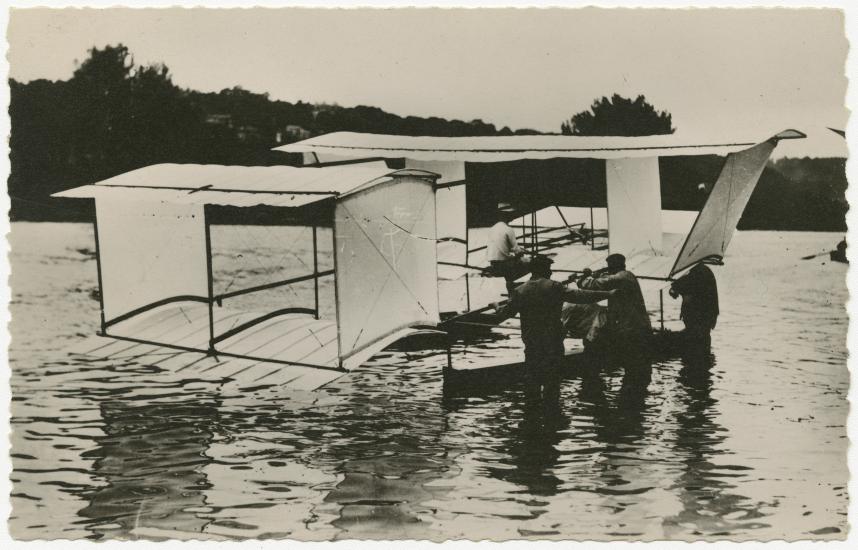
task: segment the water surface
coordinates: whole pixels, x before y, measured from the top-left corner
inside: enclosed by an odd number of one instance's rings
[[[70,358],[68,348],[97,329],[98,309],[91,229],[87,225],[15,223],[12,228],[12,500],[11,533],[17,538],[287,538],[322,540],[347,538],[472,539],[789,539],[845,537],[847,527],[847,402],[845,265],[799,257],[833,247],[839,234],[744,232],[735,236],[725,268],[716,268],[723,311],[713,338],[714,365],[708,374],[692,374],[678,359],[654,364],[650,385],[624,389],[622,369],[607,372],[600,383],[570,377],[562,386],[563,423],[534,429],[526,420],[519,387],[481,396],[443,398],[441,379],[442,354],[432,351],[384,352],[368,366],[312,394],[275,387],[243,388],[231,382],[196,379],[158,369],[157,358],[104,361]],[[230,261],[253,250],[264,257],[251,274],[262,278],[287,259],[246,239],[253,231],[215,227],[222,288],[251,284]],[[499,334],[485,348],[504,348],[506,336]],[[678,303],[668,303],[668,318],[675,318]],[[331,308],[324,288],[322,309]],[[300,299],[283,290],[280,299]]]

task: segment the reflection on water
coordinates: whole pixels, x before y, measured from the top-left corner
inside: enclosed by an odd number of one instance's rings
[[[179,528],[188,532],[201,532],[207,522],[192,511],[204,504],[204,491],[208,486],[203,468],[211,459],[204,454],[211,441],[219,402],[207,395],[191,395],[178,400],[168,400],[152,404],[119,400],[102,401],[100,408],[106,432],[97,448],[87,454],[89,458],[94,458],[93,471],[108,483],[89,496],[89,504],[78,512],[82,517],[91,518],[99,533],[107,526],[125,532],[146,528],[163,529]]]
[[[78,252],[89,244],[88,227],[16,223],[13,229],[12,419],[13,511],[9,528],[16,538],[172,538],[333,540],[346,538],[473,539],[546,538],[551,539],[842,538],[846,531],[846,431],[848,376],[845,366],[844,267],[795,260],[830,244],[830,235],[753,233],[737,234],[727,269],[718,271],[724,313],[715,334],[712,357],[660,361],[648,366],[607,365],[603,373],[582,372],[563,380],[559,411],[552,416],[526,406],[520,386],[461,396],[443,396],[441,374],[445,355],[429,350],[385,351],[363,369],[311,394],[269,386],[243,387],[236,381],[206,381],[160,368],[169,364],[169,353],[143,362],[132,356],[114,362],[71,360],[64,349],[94,328],[98,305],[91,297],[96,275],[91,257]],[[509,341],[500,337],[474,344],[487,353],[505,353]]]

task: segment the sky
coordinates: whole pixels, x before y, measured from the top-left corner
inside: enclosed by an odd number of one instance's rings
[[[90,47],[121,43],[129,47],[137,64],[166,63],[177,85],[207,92],[237,86],[282,100],[377,106],[395,114],[483,120],[497,125],[559,132],[561,122],[604,95],[644,96],[658,108],[671,112],[677,133],[692,140],[763,138],[787,127],[807,132],[810,139],[779,145],[779,156],[846,156],[844,140],[824,127],[845,128],[847,120],[845,62],[848,49],[842,12],[835,9],[609,10],[587,9],[449,10],[174,9],[152,10],[112,9],[83,10],[12,9],[9,20],[9,76],[20,81],[69,78]]]

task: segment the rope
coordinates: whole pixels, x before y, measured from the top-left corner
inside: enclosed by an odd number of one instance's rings
[[[730,156],[730,169],[727,204],[724,210],[724,218],[723,222],[721,252],[724,253],[729,217],[729,212],[732,205],[732,195],[734,180],[733,176],[736,156]]]
[[[437,239],[423,236],[419,235],[416,235],[395,222],[391,220],[385,215],[383,218],[385,220],[410,236],[414,238],[435,242],[442,242],[443,239]],[[422,213],[422,206],[421,211]]]

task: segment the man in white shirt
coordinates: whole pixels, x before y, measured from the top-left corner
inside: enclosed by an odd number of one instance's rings
[[[497,222],[491,227],[486,247],[487,257],[490,267],[490,274],[505,278],[508,292],[515,288],[514,281],[530,272],[527,263],[527,259],[521,259],[525,252],[518,244],[514,231],[502,218],[500,211]]]

